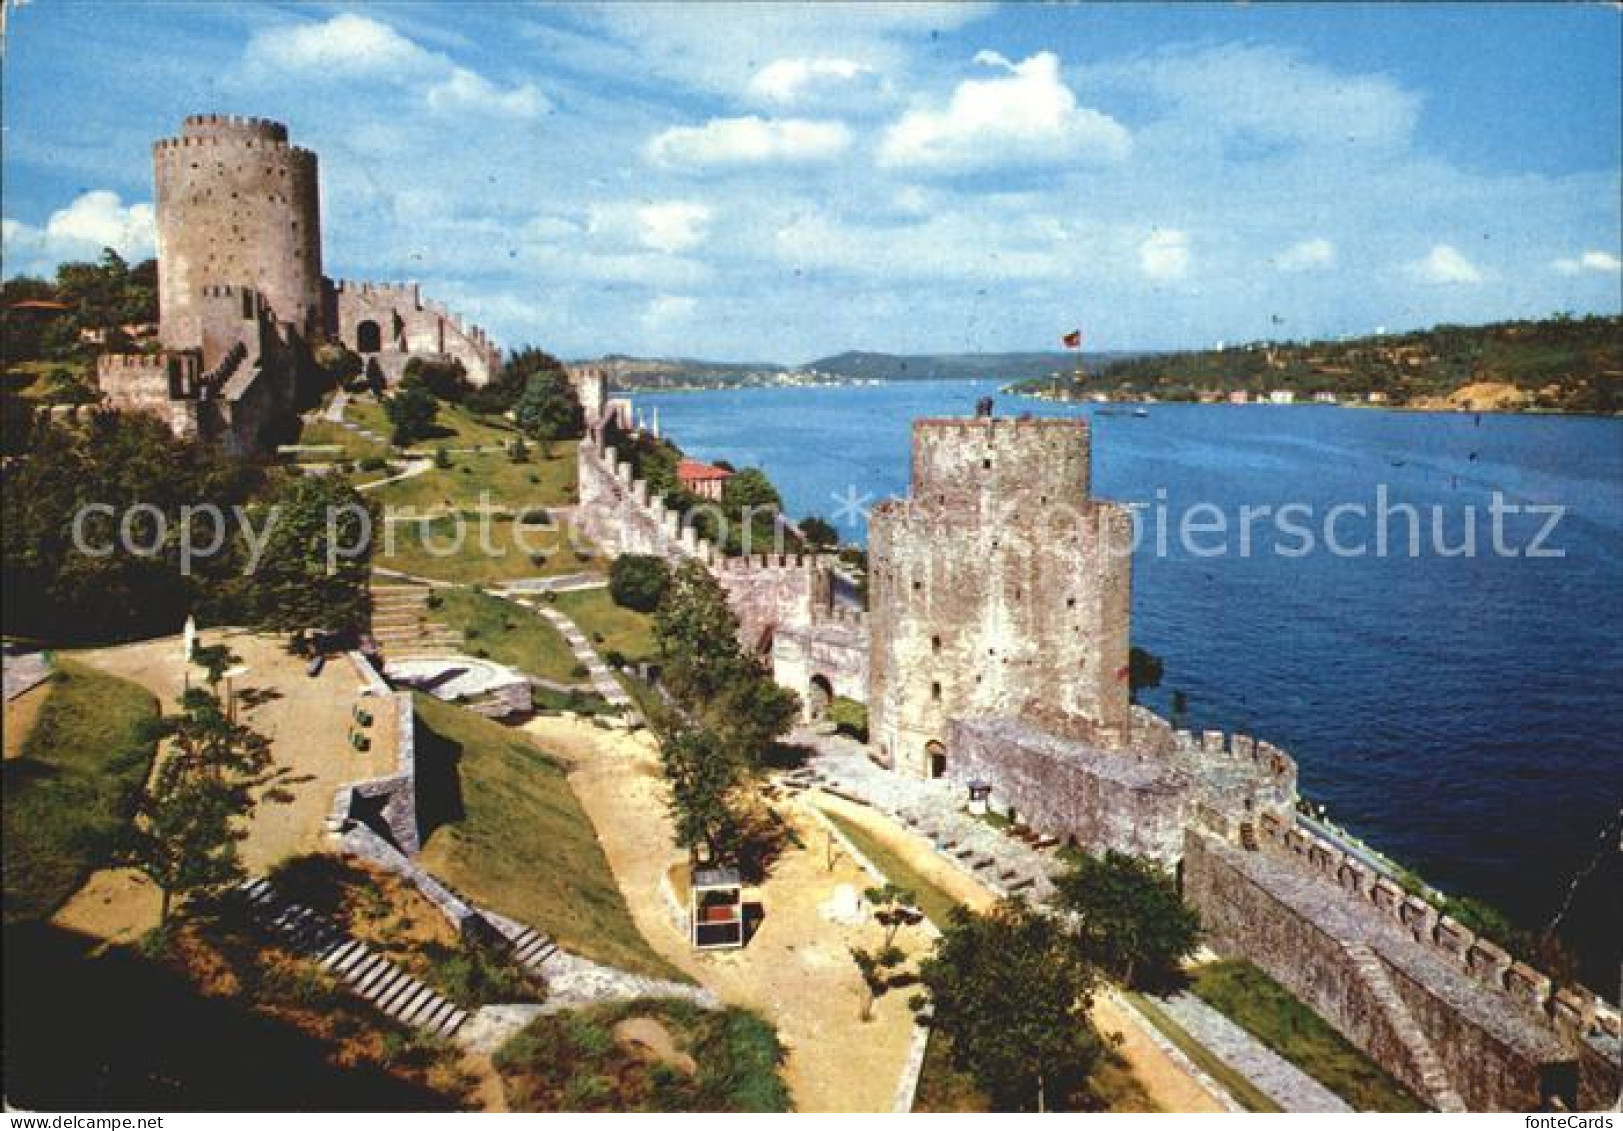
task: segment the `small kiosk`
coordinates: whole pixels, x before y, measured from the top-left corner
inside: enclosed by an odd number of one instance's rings
[[[743,947],[745,940],[741,876],[737,869],[725,867],[696,868],[690,872],[690,921],[693,948],[702,950]]]
[[[987,815],[990,795],[992,791],[992,784],[982,779],[975,779],[968,783],[968,810],[971,815],[982,816]]]

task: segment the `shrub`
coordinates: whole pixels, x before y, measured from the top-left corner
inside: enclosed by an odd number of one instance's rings
[[[387,465],[387,461],[382,456],[371,455],[361,458],[357,465],[361,472],[370,472],[384,469]]]
[[[657,556],[626,554],[615,559],[610,570],[610,595],[617,605],[647,614],[657,608],[670,584],[670,575],[667,563]]]
[[[583,679],[589,675],[589,669],[583,664],[577,663],[571,667],[571,676],[576,679]]]
[[[434,460],[434,467],[441,469],[448,469],[453,466],[450,454],[447,449],[442,446],[435,449]]]
[[[521,510],[518,515],[518,521],[525,525],[545,525],[549,523],[551,517],[549,511],[543,507],[528,507]]]

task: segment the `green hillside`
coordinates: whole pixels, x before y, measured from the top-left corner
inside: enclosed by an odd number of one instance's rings
[[[1337,341],[1248,343],[1226,349],[1153,355],[1115,361],[1092,372],[1085,382],[1022,381],[1015,391],[1073,399],[1100,393],[1192,401],[1242,390],[1253,395],[1288,389],[1300,400],[1322,393],[1334,394],[1338,400],[1377,401],[1408,407],[1612,413],[1623,411],[1623,319],[1617,316],[1557,317],[1545,320],[1506,322],[1474,327],[1442,325],[1426,330]]]

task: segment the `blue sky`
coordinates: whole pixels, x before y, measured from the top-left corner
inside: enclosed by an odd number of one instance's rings
[[[1617,5],[695,5],[74,3],[40,0],[9,12],[4,73],[5,272],[42,271],[110,243],[132,257],[152,253],[150,144],[196,111],[278,117],[322,160],[326,271],[337,278],[416,279],[512,345],[538,343],[568,357],[618,352],[797,362],[850,347],[905,352],[1052,348],[1063,331],[1081,324],[1093,349],[1169,347],[1621,308],[1623,14]]]

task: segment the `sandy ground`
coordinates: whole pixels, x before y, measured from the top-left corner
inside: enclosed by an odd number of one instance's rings
[[[292,795],[290,803],[265,802],[257,806],[239,850],[247,870],[257,874],[289,855],[325,849],[324,823],[339,784],[393,771],[395,716],[373,706],[372,750],[359,754],[348,745],[352,710],[362,686],[348,659],[341,656],[331,657],[318,678],[305,675],[306,661],[288,653],[282,638],[224,629],[199,634],[203,644],[228,643],[245,670],[231,680],[240,719],[270,739],[275,766],[283,772],[275,783]],[[144,878],[122,869],[95,873],[56,915],[54,922],[105,939],[127,939],[157,925],[158,894]],[[188,677],[201,684],[202,671],[183,662],[179,635],[77,654],[76,658],[109,673],[131,680],[154,693],[165,711],[173,711]]]
[[[1225,1111],[1221,1104],[1193,1077],[1168,1057],[1144,1031],[1140,1023],[1103,995],[1096,997],[1092,1018],[1101,1033],[1121,1038],[1120,1052],[1153,1101],[1166,1112],[1191,1113]],[[942,858],[927,841],[871,809],[816,792],[816,804],[859,825],[939,887],[972,908],[979,909],[996,901],[995,893]]]
[[[821,831],[806,813],[791,808],[785,813],[806,847],[788,849],[765,884],[745,894],[762,902],[765,916],[756,935],[744,950],[697,953],[668,914],[659,889],[661,875],[684,855],[672,842],[656,757],[647,736],[602,731],[574,720],[539,718],[524,727],[548,749],[573,763],[569,778],[594,824],[635,922],[654,949],[730,1003],[751,1007],[773,1021],[788,1051],[784,1074],[798,1111],[890,1111],[910,1044],[913,1028],[906,987],[881,997],[869,1022],[860,1021],[863,985],[847,947],[873,947],[882,940],[880,928],[868,922],[854,927],[831,921],[823,910],[841,884],[859,892],[872,882],[846,858],[838,860],[832,873],[826,869]],[[922,936],[906,931],[897,942],[914,951],[922,949]]]
[[[19,755],[24,742],[34,725],[40,710],[52,687],[52,682],[48,680],[5,702],[3,710],[3,724],[0,728],[3,733],[3,755],[6,760]]]

